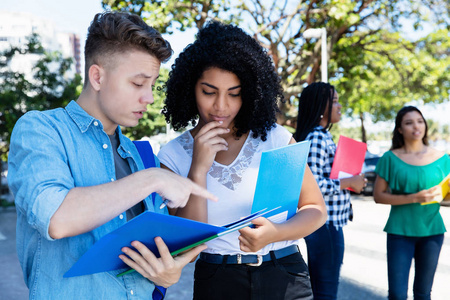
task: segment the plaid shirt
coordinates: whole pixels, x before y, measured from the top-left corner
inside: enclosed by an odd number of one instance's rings
[[[340,181],[336,179],[329,179],[336,149],[336,146],[332,139],[331,135],[327,130],[320,126],[317,126],[313,131],[309,133],[305,140],[311,141],[311,146],[308,159],[308,164],[319,186],[324,198],[328,213],[327,223],[337,227],[341,227],[347,224],[348,220],[352,220],[353,214],[350,199],[350,192],[347,190],[340,190]]]

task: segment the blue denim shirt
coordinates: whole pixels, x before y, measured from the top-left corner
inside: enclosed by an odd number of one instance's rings
[[[14,195],[17,212],[17,252],[26,283],[30,291],[30,299],[150,299],[154,288],[154,284],[135,272],[118,278],[114,276],[123,270],[69,278],[63,278],[63,274],[100,238],[124,224],[126,220],[125,212],[103,225],[89,232],[77,236],[55,240],[50,237],[48,231],[51,218],[63,201],[68,192],[75,187],[98,185],[115,180],[114,158],[109,139],[100,122],[88,114],[73,100],[65,109],[60,108],[43,112],[35,111],[29,112],[19,119],[13,131],[10,146],[8,171],[8,182]],[[119,155],[127,160],[133,172],[145,168],[133,143],[118,130],[120,142],[118,149]],[[144,200],[147,210],[167,213],[167,209],[159,210],[161,199],[158,194],[154,205],[150,196]]]

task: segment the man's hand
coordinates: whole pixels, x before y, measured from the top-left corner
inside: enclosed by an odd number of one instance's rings
[[[166,245],[161,237],[156,237],[154,240],[160,254],[160,258],[158,258],[143,244],[137,241],[134,241],[130,244],[139,251],[137,252],[127,247],[122,248],[122,251],[127,255],[121,255],[118,257],[130,267],[134,269],[143,276],[151,281],[156,285],[166,287],[166,288],[176,283],[180,278],[182,269],[202,251],[206,249],[206,245],[201,245],[194,248],[177,256],[172,257]]]
[[[206,189],[186,178],[164,169],[158,168],[149,168],[134,173],[115,181],[103,184],[85,187],[76,187],[71,189],[58,209],[52,217],[49,228],[49,235],[55,239],[78,235],[92,230],[104,224],[125,211],[149,195],[154,192],[160,194],[163,199],[171,200],[167,203],[169,207],[180,207],[185,206],[191,194],[215,201],[217,201],[217,197],[210,193]]]
[[[156,171],[159,173],[155,174],[155,179],[160,182],[159,187],[156,191],[162,198],[168,200],[167,206],[171,208],[184,207],[189,199],[190,195],[194,195],[209,199],[213,201],[218,201],[217,197],[209,192],[204,188],[195,183],[189,179],[178,175],[174,173],[164,169],[155,168],[151,171]]]

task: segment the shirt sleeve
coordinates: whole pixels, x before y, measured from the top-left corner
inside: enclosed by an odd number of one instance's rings
[[[318,131],[314,131],[307,137],[311,142],[310,152],[308,158],[308,164],[314,176],[323,195],[330,195],[339,194],[340,190],[340,181],[337,179],[332,179],[327,176],[324,171],[327,167],[331,169],[331,165],[328,158],[329,156],[330,158],[329,147],[327,144],[326,137]]]
[[[446,155],[445,161],[444,170],[445,174],[449,174],[450,172],[450,156],[448,155]]]
[[[26,114],[16,123],[11,137],[8,167],[8,183],[15,197],[16,209],[25,215],[29,225],[34,228],[45,238],[53,240],[48,233],[50,220],[65,198],[70,189],[74,187],[74,183],[68,163],[64,146],[59,133],[52,125],[51,121],[42,113],[34,111]]]
[[[288,145],[293,137],[291,133],[285,128],[282,126],[278,124],[276,124],[276,125],[273,129],[268,132],[268,140],[272,141],[273,145],[272,143],[273,148],[276,148]]]
[[[386,152],[378,161],[375,169],[375,173],[389,183],[390,182],[390,178],[389,165],[390,163],[389,154],[390,156],[389,152]]]

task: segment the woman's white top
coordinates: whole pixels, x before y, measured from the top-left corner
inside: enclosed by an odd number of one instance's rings
[[[234,161],[228,165],[223,165],[215,161],[207,174],[207,189],[219,198],[218,202],[208,201],[208,223],[221,226],[235,221],[250,214],[254,195],[261,156],[262,151],[278,148],[289,144],[292,136],[287,130],[280,125],[276,125],[273,129],[268,132],[267,140],[263,141],[259,138],[253,138],[250,132],[240,152]],[[161,148],[158,157],[163,164],[176,173],[187,178],[192,160],[194,140],[189,130]],[[215,239],[206,243],[208,247],[204,252],[225,255],[246,254],[250,254],[240,250],[238,237],[240,232],[236,231]],[[270,251],[280,249],[296,243],[299,241],[283,241],[267,245],[256,253],[264,255]]]

